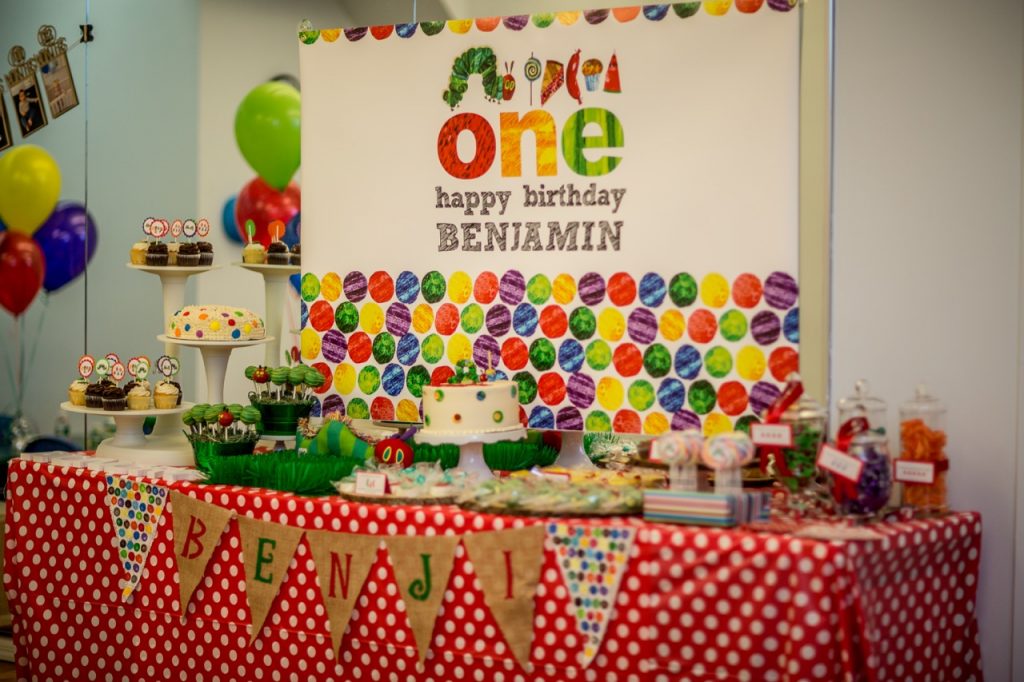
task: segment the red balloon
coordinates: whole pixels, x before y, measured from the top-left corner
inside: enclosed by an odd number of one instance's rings
[[[271,239],[268,228],[272,221],[281,221],[286,224],[300,211],[300,187],[292,181],[283,191],[279,192],[268,185],[261,179],[257,177],[245,185],[238,195],[235,208],[236,226],[244,242],[249,242],[245,230],[246,220],[253,220],[256,226],[254,241],[260,242],[265,246],[269,246]]]
[[[0,304],[16,317],[21,315],[29,306],[42,287],[45,275],[45,259],[39,247],[31,237],[10,230],[0,233]]]

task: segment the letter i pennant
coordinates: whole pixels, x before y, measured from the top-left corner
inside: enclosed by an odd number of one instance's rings
[[[333,650],[337,656],[342,638],[370,568],[376,558],[380,540],[378,536],[356,535],[325,531],[307,531],[306,535],[314,560],[321,592],[326,606],[330,629]]]
[[[549,539],[553,547],[559,567],[569,591],[570,600],[576,618],[577,628],[584,641],[584,650],[577,656],[581,665],[586,668],[597,655],[604,637],[622,578],[628,567],[629,556],[635,535],[635,529],[598,526],[575,526],[559,523],[549,523],[547,529]]]
[[[119,584],[122,590],[122,599],[127,601],[140,581],[148,554],[151,548],[167,498],[168,492],[166,488],[135,480],[112,475],[107,477],[107,501],[111,511],[113,525],[118,547],[118,560],[125,574]]]
[[[424,661],[432,640],[433,629],[453,565],[455,549],[459,541],[459,536],[390,536],[385,538],[400,594],[406,606],[406,611],[417,648],[420,665]]]
[[[252,621],[250,643],[257,638],[276,597],[303,533],[303,529],[252,519],[245,516],[237,516],[246,582],[246,595]]]
[[[179,600],[182,617],[186,615],[188,605],[196,588],[203,578],[208,564],[223,532],[233,515],[232,511],[214,505],[199,501],[185,494],[172,490],[170,494],[174,541],[174,553],[178,570]]]

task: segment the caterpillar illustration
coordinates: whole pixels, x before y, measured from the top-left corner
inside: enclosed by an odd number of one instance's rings
[[[468,88],[468,80],[471,74],[480,74],[486,98],[491,101],[498,101],[502,100],[503,78],[499,76],[497,68],[497,59],[492,49],[485,47],[475,47],[468,49],[455,59],[449,81],[449,88],[443,93],[442,98],[453,109],[458,106]]]

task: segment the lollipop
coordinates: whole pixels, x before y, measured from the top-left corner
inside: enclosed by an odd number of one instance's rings
[[[541,63],[531,52],[531,56],[526,62],[524,68],[524,74],[526,78],[530,83],[530,105],[533,106],[533,83],[541,77],[542,69]]]
[[[696,464],[703,447],[703,437],[698,429],[689,429],[681,432],[673,432],[659,438],[652,444],[651,454],[653,458],[669,463],[670,467],[669,481],[671,490],[696,490]]]
[[[296,390],[298,386],[304,384],[308,375],[306,370],[306,366],[302,365],[295,365],[290,369],[289,374],[288,383],[293,386],[293,390]]]
[[[741,432],[731,432],[717,435],[709,439],[704,443],[701,453],[701,461],[710,468],[718,471],[738,468],[748,464],[753,458],[754,448],[749,436]]]

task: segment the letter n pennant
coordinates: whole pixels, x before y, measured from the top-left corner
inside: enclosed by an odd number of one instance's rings
[[[321,592],[325,603],[329,622],[333,650],[336,655],[354,607],[370,569],[376,558],[380,540],[378,536],[356,535],[325,531],[306,531],[306,537],[312,551]]]
[[[533,636],[534,599],[541,572],[545,534],[543,524],[523,528],[489,532],[477,532],[463,536],[463,541],[477,576],[482,586],[485,600],[516,659],[524,669],[529,661]]]
[[[119,585],[122,589],[122,599],[127,601],[140,581],[158,526],[159,521],[167,499],[168,490],[163,487],[132,479],[110,475],[106,477],[107,489],[107,502],[111,512],[115,537],[118,547],[118,561],[124,573]]]
[[[203,578],[208,564],[223,532],[233,515],[232,511],[200,501],[172,489],[170,494],[175,558],[178,570],[179,594],[180,607],[182,616],[186,616],[188,605],[196,588]]]
[[[432,640],[433,629],[453,565],[455,549],[459,541],[459,536],[389,536],[384,539],[391,558],[400,594],[403,598],[416,645],[420,664],[424,661]]]
[[[584,641],[584,650],[577,656],[582,666],[587,667],[597,655],[604,637],[622,578],[627,569],[635,532],[633,528],[601,526],[577,526],[561,523],[550,523],[547,527],[548,536],[555,552],[557,562],[569,591],[570,601],[573,606],[578,631]]]
[[[246,595],[252,620],[252,629],[250,633],[250,642],[255,641],[270,610],[304,531],[290,526],[256,520],[239,515],[238,520],[246,583]]]

